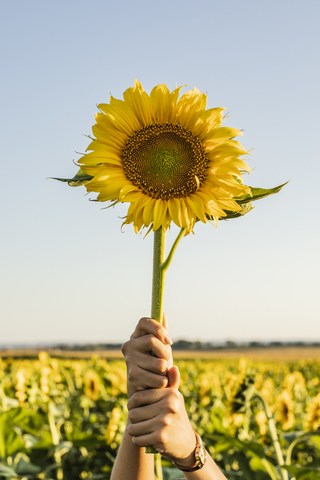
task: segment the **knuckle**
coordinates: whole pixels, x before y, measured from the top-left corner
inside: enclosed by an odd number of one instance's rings
[[[133,399],[135,403],[135,404],[139,404],[141,402],[141,398],[142,396],[141,391],[136,391],[133,395]]]
[[[171,424],[171,419],[169,415],[165,415],[162,420],[163,427],[169,427]]]
[[[147,317],[143,317],[139,320],[138,324],[140,328],[144,328],[146,327],[148,322],[148,318]]]
[[[126,356],[126,352],[128,348],[129,341],[128,341],[124,343],[121,348],[121,351],[124,356]]]
[[[178,407],[177,403],[175,402],[171,402],[170,407],[169,405],[169,409],[170,413],[175,414],[177,414],[179,410]]]
[[[131,409],[128,414],[128,416],[131,422],[132,421],[134,423],[136,419],[136,411],[135,409]]]
[[[167,440],[167,436],[163,428],[158,432],[157,436],[158,438],[158,442],[156,443],[160,444],[160,448],[163,448],[164,450],[164,445],[165,445]]]
[[[128,370],[128,380],[131,382],[135,381],[135,380],[138,376],[138,368],[135,366],[131,366]]]
[[[150,345],[151,346],[153,347],[157,345],[157,339],[154,335],[150,334],[148,336],[148,341]]]

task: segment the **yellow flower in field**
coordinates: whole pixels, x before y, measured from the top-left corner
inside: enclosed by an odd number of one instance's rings
[[[294,404],[292,398],[290,394],[287,390],[283,390],[276,398],[276,419],[281,423],[283,430],[288,430],[293,427],[295,419],[294,412]]]
[[[84,392],[87,397],[94,401],[97,401],[99,397],[100,385],[99,377],[95,371],[91,369],[88,369],[85,375],[84,382]]]
[[[240,157],[248,152],[233,138],[243,134],[237,129],[221,126],[224,108],[214,108],[206,110],[207,96],[195,88],[179,98],[181,87],[170,92],[165,84],[154,87],[149,96],[136,79],[134,86],[124,92],[123,101],[110,96],[110,104],[99,104],[100,113],[96,113],[96,123],[92,129],[95,137],[87,149],[88,153],[79,160],[82,172],[93,177],[86,185],[88,192],[98,192],[97,201],[126,202],[130,204],[124,224],[133,224],[136,233],[144,226],[151,226],[155,230],[161,227],[165,231],[172,221],[178,226],[190,232],[193,228],[197,218],[205,223],[209,220],[217,222],[219,218],[226,216],[225,210],[235,212],[243,210],[233,198],[251,193],[251,189],[242,183],[242,173],[251,170]]]
[[[265,436],[268,430],[267,423],[267,417],[264,411],[262,410],[261,410],[257,412],[255,416],[256,421],[259,427],[260,434]]]
[[[320,428],[320,393],[315,397],[313,398],[311,402],[307,407],[307,414],[305,423],[307,431],[308,430],[316,430]]]
[[[282,384],[282,387],[292,393],[295,387],[298,390],[304,389],[306,384],[305,379],[302,374],[302,373],[298,371],[294,371],[293,373],[287,374]]]
[[[18,399],[21,406],[24,406],[25,400],[27,399],[26,390],[26,380],[27,380],[25,368],[21,367],[22,368],[19,368],[15,375],[15,387],[16,391],[15,395]]]
[[[62,380],[61,376],[59,363],[57,359],[51,359],[50,364],[51,362],[52,371],[53,369],[54,380],[56,383],[60,383]]]
[[[118,429],[119,421],[121,417],[121,409],[118,407],[113,408],[113,409],[111,413],[111,417],[108,424],[107,428],[105,432],[105,437],[108,445],[110,445],[114,439]]]
[[[267,378],[263,384],[261,389],[260,392],[263,397],[270,406],[273,402],[273,397],[275,386],[274,380],[271,378]]]

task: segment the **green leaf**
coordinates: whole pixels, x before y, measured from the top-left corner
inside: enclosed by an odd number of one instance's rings
[[[290,474],[296,478],[296,480],[320,480],[320,470],[306,467],[300,467],[289,465],[291,466],[282,466],[285,470],[289,471]]]
[[[4,459],[18,451],[25,451],[24,443],[19,435],[15,431],[8,421],[9,412],[13,412],[11,410],[0,415],[0,457]]]
[[[10,477],[15,477],[17,476],[16,472],[12,469],[6,466],[1,464],[0,467],[0,474],[1,476]]]
[[[213,434],[204,434],[204,437],[215,441],[215,450],[217,453],[235,448],[245,453],[252,453],[257,456],[261,458],[265,458],[264,449],[262,445],[256,442],[243,441],[239,439],[232,437],[223,435]]]
[[[249,194],[234,198],[235,201],[242,207],[242,211],[236,212],[225,210],[226,216],[219,219],[222,220],[227,220],[242,217],[248,213],[254,208],[251,203],[252,202],[266,197],[279,192],[288,182],[287,182],[279,186],[269,189],[258,188],[252,187],[248,187],[251,189],[252,197]],[[213,217],[207,213],[206,215],[207,219],[212,221]],[[198,217],[195,221],[199,221]]]
[[[245,202],[245,203],[241,205],[242,209],[242,210],[238,212],[234,212],[225,210],[225,213],[228,215],[224,217],[219,218],[222,220],[227,220],[235,218],[238,218],[245,215],[251,211],[254,207],[252,206],[251,202]]]
[[[319,434],[320,436],[320,430],[316,437],[315,435],[311,436],[310,441],[312,443],[320,450],[320,439]],[[317,432],[312,432],[315,433]]]
[[[164,467],[162,470],[163,474],[163,480],[184,480],[182,476],[182,472],[176,468],[168,468]]]
[[[76,175],[71,179],[62,178],[50,177],[48,178],[50,179],[54,179],[59,181],[68,183],[68,185],[73,187],[82,186],[88,183],[88,182],[94,177],[87,174],[80,168]]]
[[[45,418],[41,415],[35,412],[26,410],[19,407],[18,409],[10,410],[6,413],[8,414],[7,419],[11,424],[19,427],[26,432],[35,436],[39,436],[39,432],[42,428],[46,422]]]
[[[239,470],[243,473],[245,479],[248,480],[256,480],[256,474],[251,470],[249,461],[245,455],[241,452],[239,452],[235,457],[238,462],[239,466]]]
[[[22,457],[20,457],[18,463],[16,467],[16,473],[19,475],[24,475],[22,476],[31,475],[35,475],[41,472],[42,468],[34,464]]]
[[[251,460],[250,463],[251,468],[255,471],[259,471],[260,470],[265,472],[274,480],[276,480],[278,477],[277,471],[274,465],[265,458],[259,458],[258,456],[254,455]]]
[[[252,187],[248,187],[251,189],[252,197],[248,194],[235,198],[235,201],[241,206],[247,203],[258,200],[277,193],[289,182],[287,182],[279,186],[269,189],[258,188]]]

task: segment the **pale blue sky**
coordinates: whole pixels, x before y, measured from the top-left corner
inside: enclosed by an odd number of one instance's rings
[[[120,232],[121,219],[127,207],[101,210],[104,205],[88,201],[84,188],[75,189],[45,178],[49,176],[72,176],[76,170],[72,162],[89,142],[82,134],[91,134],[97,104],[109,101],[109,90],[117,99],[138,78],[148,93],[157,83],[166,83],[172,90],[176,82],[208,92],[208,107],[224,106],[232,115],[226,125],[245,130],[242,142],[247,149],[254,148],[249,164],[255,170],[246,180],[250,186],[271,187],[292,179],[280,194],[256,203],[255,210],[242,219],[219,223],[218,228],[197,224],[194,234],[182,240],[167,275],[165,308],[173,338],[221,340],[284,339],[320,340],[319,267],[319,108],[320,62],[319,1],[276,0],[176,1],[46,1],[2,1],[0,21],[1,53],[0,59],[2,202],[0,313],[1,321],[0,344],[49,342],[124,341],[131,333],[138,319],[150,313],[152,250],[152,235],[146,238],[134,234],[130,225]],[[172,243],[176,233],[174,228],[167,238]]]

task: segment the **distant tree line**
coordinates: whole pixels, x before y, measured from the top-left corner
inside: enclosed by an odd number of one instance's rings
[[[198,350],[207,351],[243,348],[278,348],[291,346],[294,347],[305,347],[307,346],[320,347],[320,341],[307,342],[299,341],[278,341],[262,342],[258,341],[240,342],[229,340],[225,342],[221,343],[194,341],[180,339],[182,340],[175,341],[172,347],[175,350],[187,350],[194,351]],[[75,351],[84,351],[119,350],[123,344],[119,343],[98,343],[96,344],[57,344],[50,347],[52,348],[64,351],[68,350]]]

